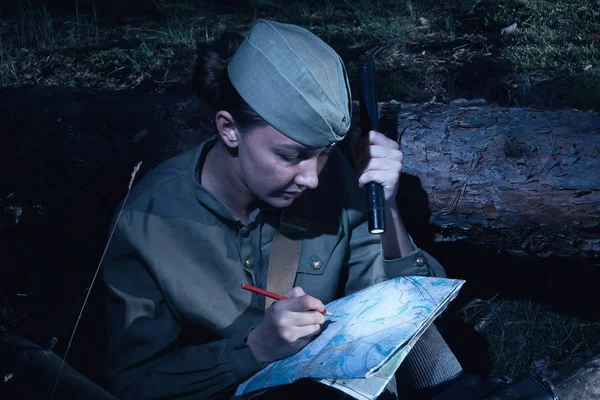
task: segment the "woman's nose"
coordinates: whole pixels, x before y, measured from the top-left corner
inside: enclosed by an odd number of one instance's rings
[[[295,182],[298,186],[303,187],[310,189],[315,189],[318,185],[318,162],[317,158],[312,158],[314,159],[309,159],[302,162],[301,168],[300,172],[296,175]]]

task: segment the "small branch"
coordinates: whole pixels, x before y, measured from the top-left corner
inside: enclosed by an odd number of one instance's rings
[[[53,400],[65,362],[81,318],[93,286],[95,282],[105,256],[121,216],[136,175],[140,168],[142,162],[139,162],[134,168],[132,172],[126,195],[121,205],[119,212],[108,239],[89,288],[80,311],[63,357],[51,395],[50,400]]]
[[[453,213],[460,199],[463,195],[466,190],[468,184],[468,180],[472,175],[480,160],[484,156],[478,152],[473,156],[470,168],[460,191],[452,202],[451,211]]]

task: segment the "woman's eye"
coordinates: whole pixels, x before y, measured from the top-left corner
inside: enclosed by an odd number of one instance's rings
[[[289,163],[293,163],[293,162],[297,161],[297,157],[295,156],[291,156],[280,154],[279,153],[279,157],[283,160]]]

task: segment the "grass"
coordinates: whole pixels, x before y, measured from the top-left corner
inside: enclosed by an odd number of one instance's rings
[[[143,86],[146,90],[161,91],[175,83],[189,81],[196,43],[212,41],[227,29],[246,34],[257,18],[269,18],[305,26],[330,43],[346,61],[352,84],[356,88],[355,64],[362,55],[369,54],[375,57],[378,68],[377,90],[380,100],[426,101],[434,97],[445,102],[453,98],[454,81],[460,70],[476,60],[489,64],[491,57],[508,72],[502,78],[512,95],[518,97],[520,105],[541,100],[535,88],[545,85],[552,91],[556,80],[568,80],[568,92],[562,105],[583,108],[599,108],[597,71],[600,67],[600,6],[592,0],[501,0],[493,2],[460,2],[397,0],[298,0],[285,4],[269,0],[253,0],[242,10],[227,7],[227,2],[152,0],[140,16],[126,9],[121,21],[116,22],[109,17],[122,11],[97,10],[96,3],[75,1],[73,12],[58,14],[43,4],[34,7],[29,0],[15,0],[19,6],[6,19],[0,34],[0,86],[29,84],[113,90],[131,89]],[[488,38],[499,34],[500,28],[517,23],[517,32],[502,37],[501,43],[494,43]],[[464,29],[465,23],[473,19],[478,20],[476,31]],[[530,86],[519,87],[515,79],[522,79],[527,74]]]
[[[52,18],[47,9],[35,10],[30,3],[21,2],[19,13],[7,19],[6,29],[0,33],[0,83],[4,86],[13,86],[25,84],[41,84],[50,86],[98,88],[112,90],[128,89],[135,87],[151,77],[153,72],[167,68],[177,63],[176,58],[184,53],[187,62],[192,59],[197,35],[204,30],[205,38],[211,40],[215,30],[210,31],[205,18],[178,18],[179,10],[172,13],[166,24],[158,26],[144,21],[137,24],[128,24],[109,26],[99,21],[95,6],[83,13],[80,8],[70,17]]]
[[[524,373],[533,372],[551,376],[563,370],[587,355],[600,351],[600,322],[587,320],[554,312],[550,307],[525,300],[518,300],[505,298],[481,302],[475,306],[465,310],[461,318],[485,336],[488,343],[492,360],[492,376],[505,376],[514,377]]]
[[[382,68],[390,71],[411,62],[408,58],[400,59],[406,43],[422,35],[425,27],[415,27],[414,23],[417,13],[411,0],[327,0],[319,1],[297,0],[289,5],[263,0],[251,1],[251,7],[243,12],[212,7],[194,8],[194,1],[171,2],[155,0],[152,4],[160,18],[136,18],[117,24],[108,21],[108,16],[99,14],[94,6],[85,9],[80,5],[68,16],[54,17],[46,7],[34,8],[28,1],[20,0],[18,11],[6,19],[6,28],[0,32],[0,83],[4,86],[39,84],[52,86],[102,88],[110,90],[130,89],[145,83],[159,91],[174,81],[188,80],[196,42],[211,42],[227,29],[247,33],[257,18],[269,18],[305,26],[329,42],[341,53],[352,54],[346,58],[350,71],[360,55],[370,52],[376,55]],[[386,98],[399,97],[388,89],[388,82],[382,81],[380,91]],[[417,83],[409,81],[400,86],[407,87]],[[404,80],[410,80],[418,76],[409,74]],[[392,87],[397,85],[392,77]]]
[[[495,29],[513,24],[517,24],[517,32],[504,36],[498,60],[513,72],[544,76],[546,82],[556,80],[557,77],[568,78],[573,82],[587,81],[588,86],[578,86],[567,95],[569,105],[580,108],[600,108],[597,94],[600,90],[600,85],[595,78],[590,79],[591,74],[595,76],[600,68],[600,3],[592,0],[501,0],[493,2],[488,2],[482,6],[486,25]]]
[[[590,64],[598,66],[600,59],[600,48],[598,44],[600,29],[600,6],[595,2],[588,0],[502,0],[494,3],[494,7],[489,10],[486,19],[489,25],[517,24],[517,32],[506,37],[506,44],[501,53],[501,59],[509,65],[518,70],[532,72],[545,70],[570,74],[577,74]]]

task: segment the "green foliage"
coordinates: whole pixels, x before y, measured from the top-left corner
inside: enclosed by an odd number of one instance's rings
[[[600,322],[593,322],[553,312],[549,307],[523,300],[502,299],[484,302],[467,312],[466,320],[474,325],[478,331],[486,336],[493,361],[493,376],[507,375],[513,377],[522,373],[535,372],[549,374],[570,365],[585,352],[598,351],[600,336]]]
[[[394,99],[420,97],[413,92],[421,81],[423,80],[423,73],[420,69],[411,67],[397,70],[393,73],[387,74],[377,81],[376,93],[378,98],[382,101],[389,101]]]
[[[417,4],[410,0],[323,0],[319,1],[299,0],[284,5],[270,0],[252,0],[246,7],[249,12],[231,11],[214,1],[206,1],[198,8],[195,1],[173,2],[169,0],[154,0],[145,7],[148,11],[160,13],[158,20],[150,18],[137,18],[122,26],[111,26],[87,3],[77,2],[72,15],[59,18],[51,16],[43,4],[34,6],[27,0],[21,0],[18,12],[6,24],[7,29],[0,30],[0,84],[4,86],[28,83],[47,84],[71,87],[83,84],[88,87],[101,87],[103,83],[109,89],[122,88],[131,83],[138,84],[149,77],[152,72],[162,68],[166,74],[177,52],[165,50],[182,45],[191,51],[184,54],[192,58],[197,41],[211,42],[227,29],[246,34],[257,18],[269,18],[305,26],[332,44],[337,51],[351,50],[357,55],[372,52],[379,58],[381,48],[392,45],[394,49],[403,49],[405,42],[411,38],[414,22],[419,14]],[[406,91],[400,74],[386,90],[390,97],[400,98]],[[193,59],[179,59],[182,64],[192,65]],[[388,89],[398,87],[400,94],[395,96]],[[125,78],[127,82],[113,83],[119,77]],[[453,25],[453,20],[447,19],[446,27]],[[131,78],[128,74],[132,71],[138,76]],[[346,60],[349,64],[356,62],[354,58]]]
[[[53,21],[43,4],[40,9],[34,9],[30,2],[26,4],[19,2],[19,10],[20,16],[15,24],[9,25],[9,29],[5,36],[11,35],[14,39],[14,45],[22,48],[41,47],[50,47],[54,45],[56,40]]]
[[[85,85],[89,87],[122,88],[139,84],[162,71],[167,82],[174,63],[191,66],[197,41],[211,42],[227,28],[246,34],[257,18],[270,18],[306,26],[343,54],[350,72],[358,58],[366,54],[372,54],[378,63],[379,98],[416,101],[436,95],[445,101],[445,82],[451,82],[451,74],[476,54],[472,47],[459,44],[471,40],[476,43],[482,39],[461,34],[459,14],[453,13],[449,3],[439,0],[298,0],[285,4],[271,0],[251,0],[242,12],[212,0],[174,2],[170,0],[152,0],[145,9],[158,13],[158,17],[132,19],[126,26],[109,26],[90,3],[76,2],[72,15],[59,18],[50,15],[43,3],[34,6],[29,0],[21,0],[15,17],[8,19],[0,33],[0,86],[31,83],[71,86]],[[573,105],[582,107],[597,103],[595,94],[587,91],[594,87],[596,71],[600,66],[600,6],[593,0],[504,0],[480,2],[461,0],[462,8],[482,11],[488,28],[496,33],[512,23],[517,23],[517,33],[503,36],[498,59],[519,80],[532,84],[518,85],[519,101],[540,96],[529,96],[526,89],[563,75],[577,82],[573,87],[584,92],[567,95]],[[412,53],[406,49],[440,45],[446,42],[459,42],[458,46],[452,44],[447,51]],[[487,48],[481,54],[493,54]]]
[[[412,15],[414,12],[414,6],[412,0],[359,0],[361,1],[344,0],[343,2],[346,7],[354,11],[355,15],[360,18],[362,23],[367,23],[370,18],[402,14],[407,15]]]
[[[595,68],[600,68],[600,47],[598,42],[600,30],[600,5],[592,0],[499,0],[486,7],[486,21],[489,26],[504,27],[517,23],[517,33],[504,35],[504,44],[501,54],[501,59],[510,68],[518,71],[531,72],[548,71],[565,73],[573,77],[590,64]]]
[[[12,55],[13,53],[10,43],[5,46],[2,35],[0,35],[0,86],[7,86],[14,82],[18,81],[18,76],[15,68],[13,59]]]

